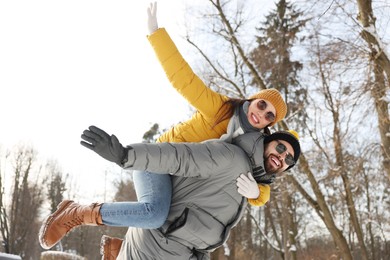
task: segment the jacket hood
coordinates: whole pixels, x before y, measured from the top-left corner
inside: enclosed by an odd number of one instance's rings
[[[264,164],[264,137],[265,137],[264,133],[258,132],[251,132],[240,135],[234,138],[232,143],[240,147],[247,155],[249,159],[251,164],[252,172],[253,176],[257,183],[267,184],[271,184],[275,178],[275,174],[266,174]]]

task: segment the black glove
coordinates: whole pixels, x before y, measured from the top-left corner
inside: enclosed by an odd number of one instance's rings
[[[121,166],[124,161],[127,157],[127,151],[121,144],[115,135],[109,135],[104,131],[94,126],[90,126],[89,129],[85,130],[81,136],[81,138],[86,141],[81,141],[80,143],[87,148],[91,149],[102,157],[107,160],[115,163]]]

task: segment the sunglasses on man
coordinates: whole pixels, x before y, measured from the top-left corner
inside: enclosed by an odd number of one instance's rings
[[[290,166],[294,165],[296,163],[293,157],[290,153],[286,152],[287,150],[287,148],[283,143],[279,142],[275,148],[276,150],[279,154],[283,154],[285,151],[286,153],[285,159],[284,160],[287,165]]]
[[[259,100],[257,103],[257,105],[258,109],[263,110],[265,110],[267,108],[267,104],[266,101],[262,100]],[[275,121],[275,117],[274,113],[273,113],[269,111],[265,115],[265,119],[270,122],[271,122],[271,123]]]

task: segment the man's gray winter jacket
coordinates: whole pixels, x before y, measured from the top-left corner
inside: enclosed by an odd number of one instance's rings
[[[166,260],[185,259],[208,259],[209,253],[224,243],[227,239],[231,228],[235,226],[241,218],[246,206],[246,199],[237,192],[236,179],[241,174],[263,165],[263,134],[257,132],[240,135],[231,144],[214,140],[201,143],[173,143],[139,144],[131,145],[128,155],[128,161],[124,164],[124,168],[147,171],[155,173],[171,173],[173,191],[170,212],[164,225],[159,229],[151,229],[129,228],[117,259],[125,260],[130,259],[162,259]]]

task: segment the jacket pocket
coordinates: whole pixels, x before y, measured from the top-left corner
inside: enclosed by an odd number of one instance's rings
[[[186,244],[197,249],[205,249],[212,245],[216,244],[220,242],[222,238],[224,233],[225,227],[219,220],[215,218],[206,211],[200,208],[195,205],[191,205],[188,207],[186,207],[182,214],[169,226],[165,234],[171,238],[177,240],[178,238],[180,243]]]

